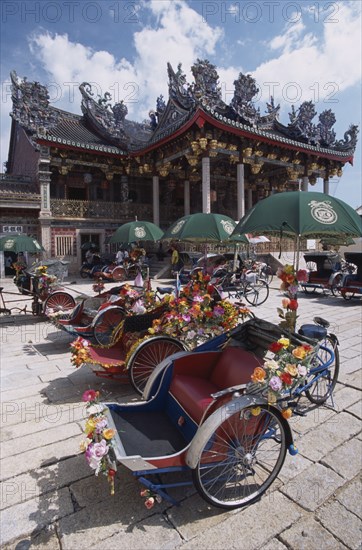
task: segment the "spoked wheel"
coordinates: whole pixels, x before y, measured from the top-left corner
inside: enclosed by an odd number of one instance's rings
[[[197,466],[192,471],[194,484],[201,496],[210,504],[218,507],[230,509],[248,505],[259,499],[272,483],[277,476],[284,462],[287,447],[285,430],[282,421],[274,409],[262,405],[254,408],[248,407],[236,412],[227,418],[223,406],[212,415],[218,419],[216,428],[204,445],[201,452]]]
[[[185,350],[185,346],[178,340],[166,337],[155,337],[140,344],[129,359],[127,367],[129,372],[130,380],[133,387],[137,393],[142,394],[148,380],[153,371],[158,364],[166,358],[177,352]]]
[[[85,279],[89,277],[90,271],[91,270],[82,269],[81,268],[80,273],[81,278]]]
[[[257,279],[255,283],[249,283],[245,286],[244,293],[245,298],[248,303],[252,305],[257,306],[263,304],[267,299],[269,295],[269,287],[267,283],[263,280]]]
[[[116,306],[110,306],[105,309],[99,312],[96,316],[93,321],[93,330],[94,336],[98,344],[105,346],[111,344],[114,331],[124,318],[125,316],[125,312],[123,308]]]
[[[316,358],[316,364],[312,367],[312,371],[308,382],[315,377],[315,381],[305,393],[307,397],[311,402],[319,405],[324,403],[332,393],[337,381],[339,373],[339,351],[336,342],[331,337],[327,336],[321,343],[321,347]],[[331,357],[327,350],[322,348],[331,349],[334,353],[334,359],[328,368],[323,369],[323,365],[330,361]]]
[[[343,292],[341,292],[344,299],[348,301],[352,299],[355,295],[355,292],[352,290],[349,291],[345,288]]]
[[[316,288],[315,286],[311,286],[303,285],[303,289],[306,294],[314,294],[316,292]]]
[[[117,266],[119,267],[114,268],[111,274],[114,281],[121,282],[125,281],[126,279],[127,274],[125,268],[121,266]]]
[[[44,307],[44,312],[46,316],[50,312],[68,311],[74,308],[76,303],[73,297],[68,293],[59,291],[53,293],[45,300]]]
[[[331,284],[331,291],[333,295],[333,296],[337,297],[341,295],[341,291],[343,276],[341,273],[339,273],[335,275]]]
[[[268,285],[270,285],[273,279],[273,273],[271,267],[268,265],[267,265],[263,267],[260,272],[260,278],[265,281]]]

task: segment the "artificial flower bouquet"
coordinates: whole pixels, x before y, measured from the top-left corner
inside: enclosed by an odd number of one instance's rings
[[[289,331],[295,331],[296,323],[298,317],[297,314],[298,305],[297,296],[299,282],[306,282],[308,278],[307,270],[299,270],[297,272],[293,266],[286,264],[283,268],[279,268],[276,273],[278,278],[282,281],[280,289],[286,293],[286,297],[282,301],[282,308],[277,308],[278,315],[281,320],[279,324],[280,327]]]
[[[36,268],[34,272],[37,282],[37,288],[40,294],[45,296],[50,292],[57,286],[58,280],[55,275],[49,275],[47,272],[47,266],[41,265]]]
[[[269,404],[273,404],[289,395],[298,386],[303,384],[309,373],[309,366],[315,354],[315,348],[308,344],[301,344],[297,346],[292,345],[290,339],[282,337],[278,341],[271,344],[265,357],[263,366],[255,368],[251,378],[252,382],[257,385],[262,393],[266,395]],[[291,409],[284,410],[282,415],[288,419],[291,414]]]
[[[79,336],[70,345],[71,358],[71,362],[74,366],[78,368],[84,363],[86,363],[89,359],[89,342],[85,339]]]
[[[149,334],[154,335],[161,334],[173,337],[182,341],[191,349],[201,344],[211,338],[219,335],[233,328],[239,323],[240,319],[248,316],[250,312],[245,308],[241,308],[226,300],[222,300],[218,302],[213,301],[211,295],[207,293],[203,294],[198,292],[203,290],[197,285],[191,291],[187,287],[186,292],[183,290],[178,298],[171,296],[167,297],[168,303],[168,310],[160,318],[153,321],[152,327],[148,330]]]
[[[105,285],[102,280],[103,279],[98,279],[98,281],[94,284],[93,284],[92,288],[94,292],[99,294],[104,290],[105,286]]]
[[[293,265],[286,264],[283,268],[279,268],[276,273],[277,277],[281,279],[282,283],[281,284],[280,289],[286,291],[288,295],[292,297],[297,295],[298,290],[299,282],[307,282],[308,278],[307,270],[301,270],[296,271]]]
[[[107,409],[105,406],[99,403],[99,392],[91,389],[84,392],[82,399],[85,402],[88,416],[84,430],[86,437],[81,443],[80,448],[85,454],[86,459],[89,465],[95,472],[96,477],[100,473],[106,475],[111,487],[111,494],[114,495],[114,479],[117,469],[113,443],[113,439],[116,433],[113,429],[109,428],[108,422],[105,413]]]

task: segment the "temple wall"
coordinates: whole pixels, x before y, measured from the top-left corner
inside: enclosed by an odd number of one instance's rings
[[[17,124],[16,135],[16,141],[13,154],[13,160],[10,173],[14,175],[28,176],[33,179],[37,179],[38,170],[39,152],[35,151],[34,147],[29,140],[23,129]]]

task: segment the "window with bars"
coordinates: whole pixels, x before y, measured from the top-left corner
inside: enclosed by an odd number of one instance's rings
[[[69,256],[73,256],[73,236],[56,236],[56,256],[60,256],[62,257]]]

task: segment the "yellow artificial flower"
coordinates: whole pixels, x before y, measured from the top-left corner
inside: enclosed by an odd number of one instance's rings
[[[290,340],[287,338],[280,338],[277,342],[284,346],[282,347],[286,349],[288,348],[290,344]]]
[[[108,428],[104,430],[103,431],[103,437],[108,440],[112,439],[116,433],[114,429]]]
[[[80,446],[80,450],[83,452],[85,452],[89,445],[92,441],[90,438],[86,438],[85,440],[81,441]]]
[[[91,417],[87,419],[85,426],[85,433],[92,433],[96,426],[96,423],[93,418],[92,419]]]
[[[274,395],[275,394],[269,391],[268,393],[267,400],[268,398],[268,403],[271,404],[275,404],[277,400],[277,397]]]
[[[285,368],[285,369],[290,375],[294,377],[298,375],[298,370],[296,365],[292,364],[287,364]]]

